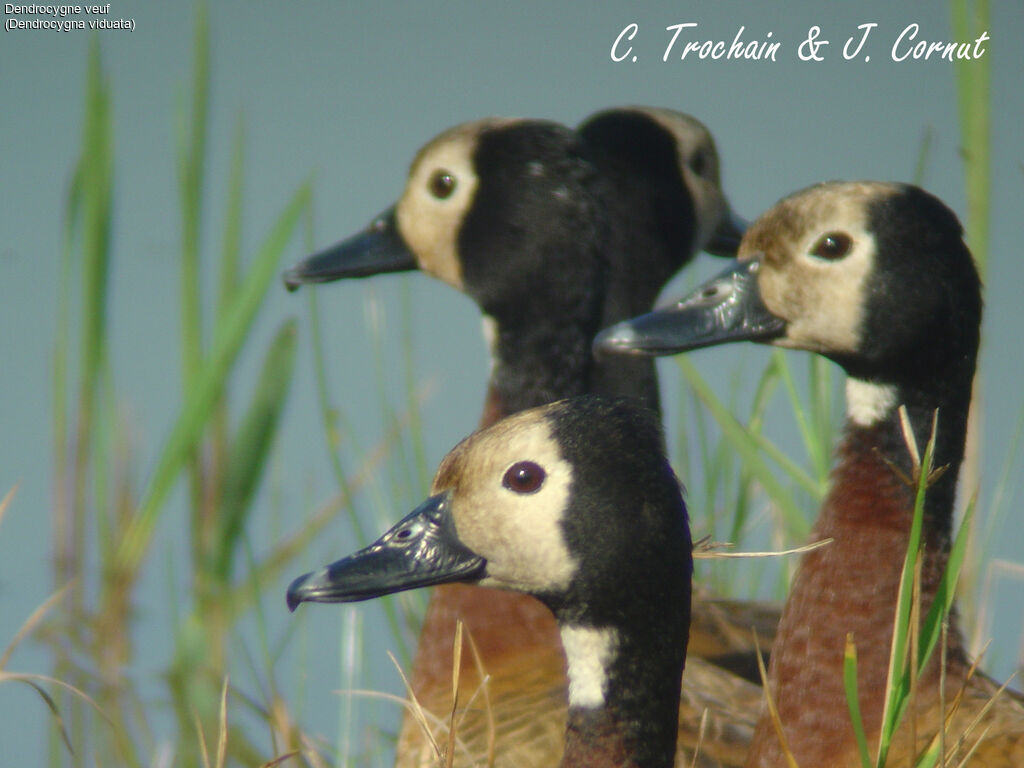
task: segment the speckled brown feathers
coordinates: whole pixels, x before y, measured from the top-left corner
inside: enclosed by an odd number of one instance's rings
[[[486,765],[489,724],[489,715],[495,718],[495,731],[502,737],[494,764],[496,768],[549,768],[561,758],[567,709],[564,694],[564,654],[537,653],[511,655],[486,668],[490,697],[499,692],[504,705],[488,712],[481,679],[472,663],[464,663],[460,675],[460,707],[455,719],[456,736],[453,766],[463,768]],[[699,658],[689,658],[680,703],[676,766],[703,768],[731,768],[743,765],[763,695],[760,687],[744,681]],[[435,741],[446,744],[451,706],[451,672],[446,679],[441,675],[418,701],[427,713]],[[419,732],[411,738],[403,736],[398,745],[396,768],[414,768],[437,764],[428,740]],[[505,594],[494,590],[487,590],[488,596]],[[544,711],[545,717],[535,717],[536,711]]]
[[[912,491],[874,448],[884,442],[878,434],[892,425],[871,429],[849,428],[839,452],[831,488],[809,540],[833,539],[832,543],[804,555],[783,613],[769,675],[775,683],[773,695],[792,750],[799,765],[860,765],[852,725],[846,708],[843,681],[844,646],[847,633],[851,633],[858,650],[860,700],[866,733],[876,735],[880,726],[893,624],[893,613],[909,532]],[[751,751],[758,757],[749,764],[760,766],[784,766],[783,754],[770,721],[761,719]],[[946,559],[934,544],[926,548],[922,571],[922,612],[926,612],[933,601]],[[964,680],[965,660],[953,616],[947,691],[955,691]],[[920,700],[936,700],[939,690],[938,654],[918,678]]]

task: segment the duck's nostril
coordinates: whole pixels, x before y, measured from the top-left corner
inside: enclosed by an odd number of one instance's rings
[[[712,287],[705,288],[701,294],[703,298],[711,298],[715,297],[718,293],[718,286],[710,286]]]

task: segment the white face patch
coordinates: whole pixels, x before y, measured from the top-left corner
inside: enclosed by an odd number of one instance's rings
[[[896,405],[897,392],[894,386],[873,383],[850,377],[846,381],[847,414],[849,419],[855,424],[866,427],[874,425],[886,417]]]
[[[515,121],[507,119],[492,118],[460,125],[443,133],[421,149],[413,163],[405,189],[396,206],[396,215],[398,230],[415,257],[422,270],[458,289],[463,287],[461,268],[457,250],[457,238],[464,219],[472,204],[478,181],[473,164],[473,156],[481,133]],[[446,174],[454,182],[449,193],[438,195],[437,176]]]
[[[768,310],[787,321],[786,335],[774,341],[777,346],[803,349],[821,353],[837,352],[854,353],[860,348],[864,308],[867,300],[865,287],[873,266],[877,250],[874,236],[868,229],[867,206],[873,200],[894,190],[893,186],[877,183],[850,183],[818,186],[783,201],[759,219],[740,247],[740,258],[751,257],[756,250],[765,252],[758,282],[761,296]],[[813,253],[822,238],[834,234],[846,235],[853,242],[847,255],[834,259],[821,258]]]
[[[694,251],[702,249],[709,241],[722,220],[728,213],[728,207],[721,189],[718,153],[713,138],[707,128],[692,116],[668,109],[635,107],[634,111],[646,114],[672,135],[676,139],[680,173],[691,196],[695,210],[696,224]],[[702,155],[696,165],[700,170],[700,175],[694,171],[694,159]]]
[[[446,457],[435,479],[433,493],[449,490],[452,494],[451,508],[459,539],[474,552],[487,559],[487,575],[480,584],[530,593],[565,590],[577,570],[577,562],[568,549],[560,523],[568,506],[572,474],[571,466],[562,456],[544,414],[547,409],[535,409],[511,417],[490,428],[470,436]],[[546,476],[536,492],[518,493],[502,484],[506,473],[514,464],[526,461],[538,465]]]
[[[568,695],[570,707],[599,708],[605,704],[606,690],[608,678],[608,667],[614,655],[618,640],[616,632],[609,628],[600,629],[585,627],[564,626],[560,629],[562,642],[567,657],[569,686]]]

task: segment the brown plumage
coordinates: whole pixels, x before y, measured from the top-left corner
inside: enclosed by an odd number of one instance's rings
[[[524,411],[470,436],[449,452],[436,475],[428,498],[369,547],[295,580],[288,589],[288,604],[293,609],[303,602],[351,602],[438,583],[462,582],[533,594],[555,616],[568,665],[568,708],[562,733],[561,768],[672,768],[675,761],[681,692],[691,608],[692,544],[680,484],[665,456],[662,430],[656,415],[632,399],[587,395]],[[538,755],[534,739],[508,745],[518,765],[550,765],[550,747]],[[517,696],[529,695],[525,679],[515,689]],[[535,671],[523,664],[523,678],[534,678]]]
[[[769,683],[789,749],[798,766],[861,766],[843,684],[844,646],[849,633],[857,648],[859,705],[871,752],[878,747],[900,574],[909,543],[915,491],[907,481],[914,473],[898,410],[904,406],[917,445],[923,450],[938,412],[934,465],[946,470],[930,484],[925,498],[920,596],[922,617],[932,605],[949,559],[957,475],[962,460],[981,319],[980,283],[956,216],[932,195],[908,185],[865,182],[823,184],[792,195],[764,214],[745,235],[736,264],[676,306],[607,330],[596,342],[604,350],[670,352],[745,338],[814,351],[834,359],[847,370],[847,419],[829,489],[810,539],[833,541],[803,556],[790,590],[771,657]],[[1024,765],[1024,708],[1017,693],[1004,692],[983,715],[998,686],[971,669],[954,610],[950,617],[943,670],[939,649],[919,675],[913,699],[885,764],[904,767],[944,730],[947,765],[958,765],[977,746],[966,765],[999,768]],[[778,768],[790,764],[768,712],[762,711],[746,764],[752,768]]]
[[[666,110],[631,108],[599,113],[575,131],[543,121],[486,120],[457,127],[439,136],[418,153],[400,203],[366,232],[288,272],[288,284],[367,274],[367,241],[385,231],[392,239],[386,269],[419,267],[473,297],[489,321],[492,364],[481,427],[519,410],[585,392],[633,395],[655,409],[659,407],[654,368],[648,360],[593,361],[589,344],[600,327],[649,308],[662,285],[702,247],[729,250],[730,214],[719,184],[717,154],[708,131],[691,117]],[[491,707],[496,721],[497,766],[551,765],[558,761],[565,710],[564,661],[554,621],[544,607],[530,596],[450,585],[433,590],[411,675],[413,691],[441,732],[451,707],[452,642],[458,618],[479,647],[488,676]],[[696,602],[690,656],[701,655],[749,675],[755,670],[751,626],[755,620],[763,643],[770,644],[778,614],[774,606],[743,606]],[[681,720],[680,744],[696,745],[704,697],[715,714],[712,732],[739,741],[740,749],[749,735],[748,698],[757,692],[728,673],[708,667],[706,691],[692,690],[689,716]],[[407,714],[400,733],[396,764],[402,768],[431,764],[429,744],[416,720]],[[487,739],[475,711],[461,723],[456,765],[472,765],[487,753]],[[469,702],[480,685],[472,663],[464,653],[458,700]],[[439,201],[429,183],[446,176],[454,181]],[[703,753],[736,754],[736,744],[704,745]],[[736,690],[739,702],[731,714],[720,692]],[[405,255],[391,260],[396,242]],[[478,695],[472,709],[483,707]],[[359,267],[345,266],[354,257]]]

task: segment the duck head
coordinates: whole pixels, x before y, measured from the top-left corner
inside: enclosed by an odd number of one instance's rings
[[[732,256],[745,224],[732,214],[720,185],[718,156],[711,133],[693,117],[670,110],[634,107],[606,110],[591,117],[574,131],[551,121],[493,118],[466,123],[445,131],[421,149],[413,162],[400,201],[375,218],[364,231],[314,255],[284,273],[284,282],[291,291],[300,285],[419,268],[481,302],[501,287],[550,281],[568,256],[592,240],[603,243],[620,232],[602,232],[610,217],[623,234],[662,240],[668,252],[657,265],[635,264],[635,270],[656,269],[658,286],[701,248]],[[637,249],[650,260],[650,247]]]
[[[928,379],[966,369],[973,376],[981,308],[979,279],[956,217],[940,200],[915,186],[876,182],[831,182],[811,187],[784,199],[759,218],[744,235],[736,261],[718,276],[678,302],[603,330],[594,341],[599,354],[665,355],[733,341],[748,340],[816,352],[833,359],[857,379],[913,388]]]
[[[649,593],[670,594],[688,604],[690,563],[689,532],[679,484],[665,458],[660,428],[653,414],[624,398],[585,396],[522,412],[468,437],[447,455],[435,476],[429,498],[371,545],[320,570],[296,579],[288,589],[288,606],[293,610],[302,602],[352,602],[445,582],[468,582],[535,595],[566,620],[588,614],[604,617],[617,602],[652,599]]]

